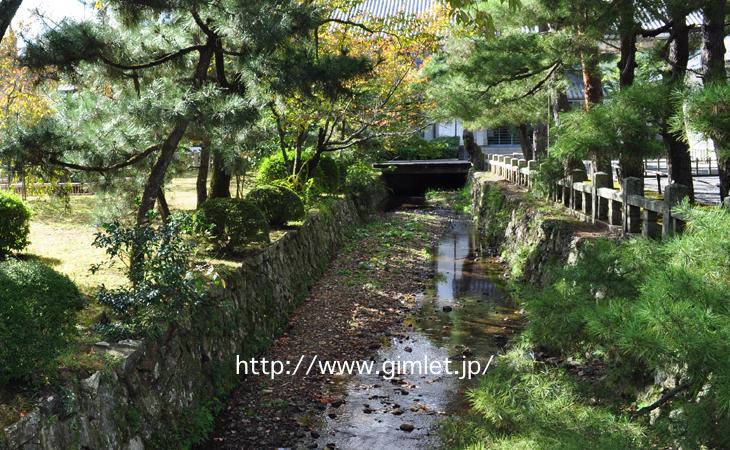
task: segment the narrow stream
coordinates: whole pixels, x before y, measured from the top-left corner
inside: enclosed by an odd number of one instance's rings
[[[463,394],[479,377],[469,380],[455,374],[440,373],[432,361],[438,361],[443,371],[446,358],[451,361],[450,371],[462,370],[462,361],[478,361],[482,369],[486,368],[490,357],[500,351],[514,332],[518,317],[511,299],[504,292],[500,277],[501,269],[493,260],[480,259],[474,251],[477,247],[469,217],[453,219],[434,252],[436,275],[434,286],[421,298],[419,310],[405,321],[406,332],[391,334],[389,343],[381,348],[375,358],[375,368],[385,368],[378,373],[356,375],[345,382],[345,403],[328,412],[317,441],[318,448],[359,449],[415,449],[438,448],[439,442],[435,426],[440,417],[462,413],[467,405]],[[411,362],[410,366],[404,367],[405,362]]]

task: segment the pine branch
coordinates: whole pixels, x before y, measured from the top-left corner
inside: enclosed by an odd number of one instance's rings
[[[200,29],[210,38],[218,40],[217,34],[209,27],[208,23],[203,21],[199,14],[195,11],[192,11],[192,15],[194,20]]]
[[[503,100],[504,101],[497,102],[496,106],[501,106],[510,103],[516,102],[534,94],[540,90],[544,85],[552,76],[556,72],[558,68],[562,66],[562,62],[558,60],[544,78],[541,80],[528,91],[521,95]]]
[[[544,72],[545,71],[555,67],[555,65],[560,63],[560,61],[556,60],[547,65],[540,67],[536,70],[530,71],[526,69],[525,70],[513,75],[504,77],[491,83],[485,88],[479,91],[478,91],[481,96],[485,95],[493,88],[503,83],[507,83],[526,79]]]
[[[651,404],[641,408],[634,412],[633,415],[636,416],[648,413],[660,407],[666,403],[678,394],[688,389],[690,384],[682,384],[676,385],[676,387],[666,391],[659,399]]]
[[[149,147],[142,152],[122,162],[108,166],[86,166],[62,161],[58,160],[56,156],[52,156],[48,159],[51,164],[70,169],[88,172],[97,172],[102,173],[116,170],[130,166],[146,158],[161,148],[159,144],[156,144]]]
[[[372,29],[361,23],[343,19],[329,18],[322,21],[322,24],[329,23],[336,23],[344,25],[348,25],[356,27],[361,29],[369,33],[374,34],[377,32]]]
[[[204,45],[195,45],[181,49],[175,52],[168,53],[152,61],[143,64],[129,65],[112,61],[108,58],[102,55],[100,58],[106,64],[112,67],[122,70],[139,70],[154,67],[165,63],[174,59],[176,59],[194,51],[200,51],[204,49]]]

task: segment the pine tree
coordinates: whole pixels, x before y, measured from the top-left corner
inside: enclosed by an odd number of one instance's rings
[[[724,38],[725,36],[726,0],[708,0],[703,7],[702,47],[703,81],[705,85],[713,83],[727,83],[727,77],[724,58],[725,52]],[[729,144],[715,139],[714,144],[716,149],[718,162],[720,183],[720,195],[722,199],[728,196],[730,189],[730,156],[724,150]]]
[[[102,16],[114,17],[121,25],[111,25],[111,19],[98,22],[64,22],[27,46],[24,60],[32,67],[54,66],[81,87],[90,87],[101,100],[105,96],[111,99],[110,103],[129,105],[127,109],[119,108],[118,114],[131,114],[127,119],[145,131],[137,143],[128,142],[122,159],[112,163],[89,165],[83,161],[90,159],[88,154],[48,154],[35,145],[40,152],[29,159],[75,170],[106,172],[130,166],[150,157],[156,158],[146,179],[137,214],[137,223],[144,226],[148,221],[148,216],[161,192],[167,171],[192,124],[196,123],[204,128],[243,127],[253,119],[251,100],[248,95],[246,78],[265,63],[268,54],[311,32],[321,21],[317,10],[294,1],[265,1],[243,2],[232,0],[176,2],[163,0],[152,3],[132,0],[119,0],[105,4]],[[46,141],[61,140],[73,140],[73,136],[64,135],[62,124],[45,125]],[[141,111],[148,113],[157,109],[165,119],[144,123],[133,117]],[[93,150],[93,155],[117,156],[120,152],[113,147]],[[100,131],[106,124],[101,121],[95,124]],[[45,128],[37,128],[38,135]],[[148,147],[139,149],[143,142]],[[82,161],[73,163],[68,158]]]

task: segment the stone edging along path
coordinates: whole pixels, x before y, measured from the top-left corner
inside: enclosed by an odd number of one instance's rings
[[[234,371],[236,355],[250,358],[265,348],[281,331],[295,307],[305,298],[308,290],[321,275],[344,241],[347,230],[363,223],[362,212],[378,202],[368,203],[347,198],[309,216],[301,227],[288,233],[260,253],[245,259],[239,269],[227,279],[227,288],[216,292],[188,324],[172,324],[158,339],[143,341],[122,341],[97,349],[117,361],[112,367],[83,379],[67,383],[55,392],[44,396],[36,408],[16,423],[0,431],[0,449],[114,449],[179,448],[189,444],[191,435],[203,433],[209,428],[215,399],[229,391],[239,380]]]

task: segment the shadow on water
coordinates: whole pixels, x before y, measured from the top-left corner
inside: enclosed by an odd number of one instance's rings
[[[422,297],[419,310],[405,321],[407,332],[393,334],[389,345],[378,351],[372,373],[356,375],[347,381],[345,403],[332,411],[332,415],[326,420],[317,443],[320,447],[333,444],[335,448],[354,449],[426,449],[440,446],[435,426],[440,416],[458,414],[467,407],[463,393],[479,378],[461,379],[465,361],[476,369],[475,361],[479,362],[481,371],[487,366],[491,356],[499,352],[516,330],[515,324],[519,318],[512,300],[504,293],[500,268],[494,260],[479,258],[474,251],[477,247],[470,219],[455,218],[440,240],[435,252],[434,260],[437,276],[433,287]],[[444,374],[448,359],[452,374]],[[407,208],[408,201],[399,204]]]

